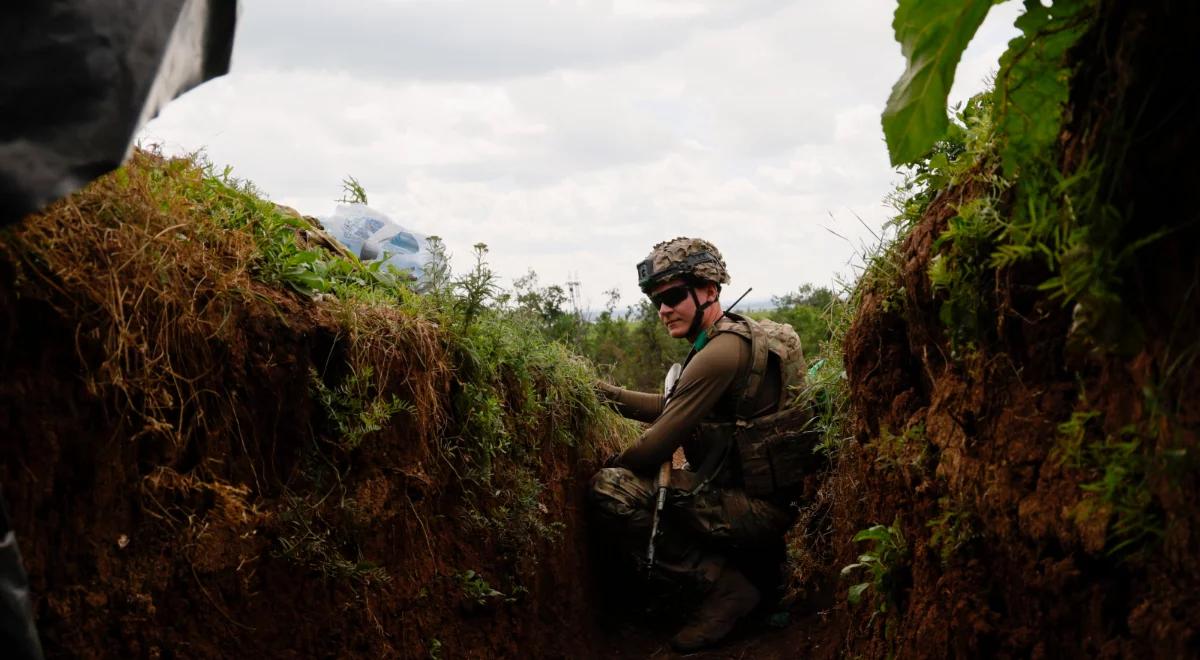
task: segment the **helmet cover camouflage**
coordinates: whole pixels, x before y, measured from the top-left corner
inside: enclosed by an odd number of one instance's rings
[[[655,245],[648,257],[637,265],[639,285],[643,292],[648,292],[657,285],[679,277],[713,282],[719,285],[730,281],[726,266],[720,253],[713,244],[703,239],[679,237]]]

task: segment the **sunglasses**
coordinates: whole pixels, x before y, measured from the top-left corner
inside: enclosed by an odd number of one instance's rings
[[[669,307],[673,308],[682,302],[689,296],[690,289],[687,285],[679,285],[659,292],[648,297],[656,309],[665,304]]]

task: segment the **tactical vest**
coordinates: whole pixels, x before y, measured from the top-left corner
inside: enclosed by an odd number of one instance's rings
[[[812,448],[820,439],[820,433],[808,428],[813,417],[809,405],[788,407],[789,388],[803,385],[806,369],[799,337],[790,326],[772,321],[751,319],[728,312],[707,331],[711,338],[721,333],[735,333],[750,343],[751,363],[740,386],[733,388],[733,418],[707,420],[699,424],[694,442],[706,457],[699,470],[703,485],[711,482],[742,488],[751,496],[767,498],[785,495],[801,483],[804,477],[818,462]],[[778,403],[765,411],[754,410],[755,401],[770,369],[779,370],[781,389]]]

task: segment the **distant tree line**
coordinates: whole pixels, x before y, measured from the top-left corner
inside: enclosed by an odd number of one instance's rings
[[[603,310],[590,318],[580,306],[578,282],[540,286],[537,274],[531,271],[514,282],[513,290],[502,295],[498,301],[524,316],[549,340],[561,342],[592,361],[607,378],[620,386],[645,391],[656,391],[661,388],[664,375],[671,364],[683,360],[689,348],[686,342],[671,338],[662,327],[656,310],[645,298],[622,308],[620,293],[614,289],[605,292],[606,300]],[[772,309],[747,312],[752,318],[766,318],[792,325],[800,336],[806,357],[813,361],[820,346],[830,335],[827,311],[836,298],[831,289],[805,283],[790,294],[772,297]]]

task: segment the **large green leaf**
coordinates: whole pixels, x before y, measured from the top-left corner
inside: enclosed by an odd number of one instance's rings
[[[1001,60],[996,85],[995,109],[999,133],[1002,137],[1001,156],[1006,175],[1015,175],[1022,161],[1047,158],[1060,130],[1063,107],[1067,99],[1070,70],[1067,65],[1067,52],[1086,28],[1094,2],[1090,0],[1056,0],[1047,8],[1038,0],[1025,0],[1025,10],[1015,24],[1022,34],[1011,41]]]
[[[914,162],[926,154],[936,141],[944,136],[949,123],[946,113],[946,101],[962,54],[992,6],[992,0],[900,0],[895,13],[893,27],[907,64],[905,72],[894,86],[882,116],[883,128],[892,164],[897,165]]]

